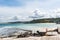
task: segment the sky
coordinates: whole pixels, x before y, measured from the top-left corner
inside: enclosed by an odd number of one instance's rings
[[[54,17],[56,13],[54,13],[54,12],[60,11],[60,0],[0,0],[0,17],[11,17],[11,16],[16,16],[19,15],[19,16],[30,16],[33,15],[33,13],[36,9],[39,9],[40,13],[39,13],[39,16],[40,14],[43,14],[43,13],[48,14],[48,15],[51,14],[51,15],[53,14]],[[55,11],[53,12],[53,11]],[[60,13],[59,14],[60,14]]]

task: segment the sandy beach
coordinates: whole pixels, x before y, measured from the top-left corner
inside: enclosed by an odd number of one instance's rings
[[[0,40],[60,40],[60,0],[0,0]]]
[[[0,31],[0,40],[60,40],[60,27],[48,28],[44,27],[34,28],[28,30],[26,29],[17,28],[13,27],[3,27],[5,28],[1,28]],[[3,31],[2,32],[2,30],[3,30]]]
[[[42,37],[32,37],[20,38],[0,38],[0,40],[60,40],[60,36],[44,36]]]
[[[57,32],[60,32],[60,28],[38,28],[38,29],[34,29],[35,30],[35,32],[32,32],[32,35],[30,35],[30,33],[27,30],[19,29],[19,30],[23,30],[23,32],[20,33],[16,32],[17,34],[14,33],[12,32],[13,33],[11,36],[15,35],[14,37],[9,37],[8,35],[7,36],[5,36],[5,39],[4,36],[0,38],[0,40],[60,40],[60,33]],[[19,28],[13,28],[13,29],[16,29],[18,31],[17,29]],[[12,29],[12,28],[9,28],[9,29]],[[24,32],[24,31],[27,31],[27,32]],[[19,36],[19,37],[16,37],[16,36]],[[58,31],[56,29],[58,29]],[[23,33],[22,35],[21,33]],[[20,31],[19,31],[20,32]],[[27,33],[27,34],[26,34]],[[5,34],[6,35],[6,34]],[[18,35],[17,35],[18,34]],[[25,35],[25,36],[24,35]],[[26,37],[27,36],[27,37]]]

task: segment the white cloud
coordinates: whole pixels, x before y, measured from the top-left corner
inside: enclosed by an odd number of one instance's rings
[[[0,7],[0,16],[11,16],[12,15],[13,16],[13,15],[24,15],[25,17],[26,15],[32,15],[32,13],[35,9],[39,9],[42,10],[43,8],[44,12],[40,11],[40,14],[42,14],[42,13],[48,13],[49,14],[48,12],[45,12],[45,9],[46,11],[50,10],[49,8],[53,8],[54,6],[53,5],[55,5],[54,3],[58,4],[56,2],[58,2],[59,0],[30,0],[28,1],[28,0],[23,0],[21,1],[23,3],[24,1],[25,5],[21,7],[19,6],[19,7],[8,7],[8,6]],[[17,0],[17,1],[20,1],[20,0]],[[47,9],[47,10],[46,10]]]
[[[25,0],[21,1],[22,3],[25,3],[25,5],[21,7],[19,5],[18,7],[0,6],[0,17],[4,17],[5,18],[6,17],[6,18],[12,16],[13,17],[13,16],[18,16],[19,15],[19,16],[24,16],[22,18],[26,16],[30,16],[34,14],[33,12],[37,9],[39,9],[39,13],[38,14],[41,16],[41,15],[44,15],[44,17],[56,17],[56,16],[60,16],[60,13],[56,13],[58,11],[60,12],[60,9],[59,8],[60,8],[59,4],[60,0],[34,0],[32,1],[32,0],[29,0],[29,1],[27,0],[25,1]],[[55,5],[55,4],[57,4]],[[19,0],[18,0],[19,1]],[[59,8],[58,7],[59,7]],[[57,8],[58,8],[58,9]]]

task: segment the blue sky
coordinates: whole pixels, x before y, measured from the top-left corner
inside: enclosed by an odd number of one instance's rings
[[[0,0],[0,6],[4,6],[11,7],[21,7],[22,6],[23,7],[31,5],[30,6],[32,5],[34,6],[38,5],[37,7],[37,9],[39,5],[39,7],[44,8],[53,8],[60,7],[59,3],[60,5],[60,0]],[[35,5],[33,5],[33,4],[34,4]]]
[[[0,17],[5,17],[9,16],[22,15],[23,16],[32,15],[33,11],[37,9],[39,9],[41,11],[41,15],[43,10],[46,14],[47,12],[47,11],[51,10],[55,10],[60,9],[60,0],[0,0]],[[52,14],[51,12],[50,14]],[[49,12],[48,13],[49,15]]]

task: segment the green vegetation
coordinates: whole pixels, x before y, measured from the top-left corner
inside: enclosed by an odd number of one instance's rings
[[[60,18],[46,18],[44,19],[39,19],[30,21],[30,23],[56,23],[60,22]]]
[[[16,21],[18,22],[8,22],[11,23],[60,23],[60,18],[46,18],[44,19],[38,19],[26,22]]]

